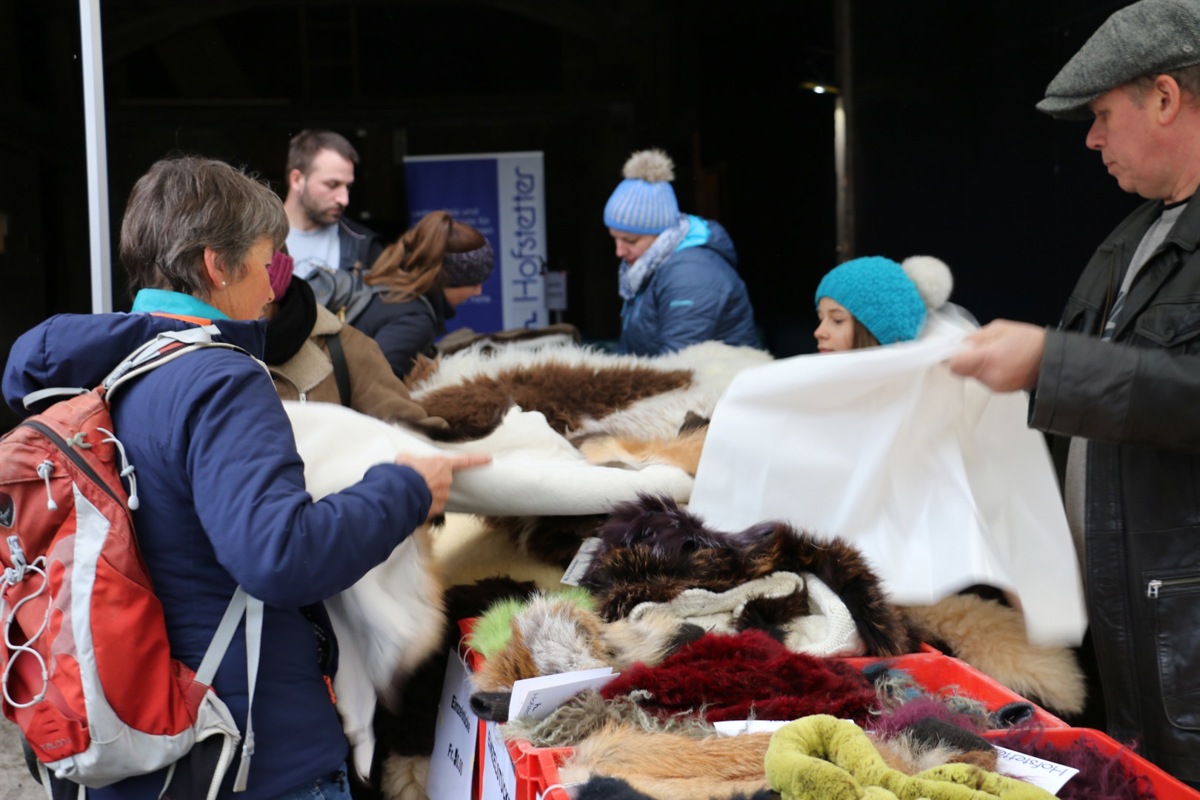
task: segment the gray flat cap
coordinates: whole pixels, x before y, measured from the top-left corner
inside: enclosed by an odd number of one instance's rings
[[[1039,110],[1059,119],[1088,119],[1091,115],[1086,104],[1111,90],[1143,76],[1200,64],[1200,0],[1142,0],[1113,13],[1087,41],[1048,85],[1045,98],[1036,105]]]

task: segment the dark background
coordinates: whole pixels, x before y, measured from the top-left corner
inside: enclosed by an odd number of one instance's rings
[[[568,310],[563,317],[590,339],[614,338],[619,330],[615,256],[600,215],[626,158],[635,148],[662,147],[674,156],[681,209],[719,219],[732,233],[767,346],[778,357],[813,351],[813,291],[822,274],[848,256],[937,254],[956,274],[955,300],[985,322],[998,316],[1051,324],[1091,250],[1137,200],[1122,193],[1084,142],[1087,124],[1054,122],[1033,109],[1050,79],[1108,14],[1126,2],[1048,0],[975,3],[952,0],[768,0],[490,0],[479,2],[448,0],[104,0],[101,4],[112,242],[131,183],[155,160],[175,151],[218,157],[257,172],[282,191],[287,140],[302,127],[328,127],[349,136],[362,154],[349,212],[393,240],[406,226],[402,156],[538,150],[545,154],[548,268],[569,274]],[[18,334],[52,313],[90,311],[87,182],[78,2],[0,0],[0,353],[6,354]],[[838,82],[839,54],[848,64],[854,236],[848,248],[838,248],[832,97],[801,90],[803,81]],[[115,306],[129,308],[121,271],[113,258]],[[848,8],[849,26],[835,24],[841,8]],[[2,410],[0,431],[16,419]]]

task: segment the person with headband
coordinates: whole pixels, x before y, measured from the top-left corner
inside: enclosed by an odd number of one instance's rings
[[[264,315],[268,320],[264,357],[281,400],[339,403],[361,413],[391,422],[399,423],[431,435],[447,430],[449,425],[443,418],[430,416],[411,396],[406,385],[396,376],[378,344],[316,301],[314,291],[307,281],[293,278],[293,262],[288,252],[276,251],[268,268],[274,300],[267,304]]]
[[[827,273],[818,286],[815,297],[819,324],[814,334],[820,353],[839,352],[915,340],[923,329],[929,311],[941,308],[946,304],[953,286],[952,274],[945,262],[930,256],[913,256],[900,263],[881,256],[869,256],[845,262]]]
[[[606,203],[603,219],[615,244],[616,256],[620,259],[619,292],[624,302],[618,352],[651,356],[675,351],[700,342],[716,340],[732,345],[760,347],[753,308],[744,282],[736,271],[737,254],[730,236],[717,221],[681,213],[671,183],[674,178],[674,164],[661,149],[635,152],[624,165],[623,179]]]
[[[1064,489],[1067,517],[1084,563],[1087,609],[1108,734],[1180,779],[1200,787],[1200,592],[1200,338],[1200,160],[1200,3],[1195,0],[1142,0],[1114,11],[1051,81],[1036,108],[1056,118],[1090,120],[1085,141],[1123,190],[1146,199],[1096,249],[1067,301],[1060,323],[1050,328],[998,319],[968,337],[967,345],[950,359],[950,369],[999,391],[1031,390],[1028,425],[1053,435],[1067,449]]]
[[[354,326],[377,341],[396,375],[404,379],[419,358],[437,358],[436,339],[447,332],[446,321],[454,316],[458,306],[482,292],[482,286],[494,268],[495,258],[492,246],[479,230],[453,219],[448,212],[439,210],[428,213],[382,253],[363,280],[378,293],[354,322]]]

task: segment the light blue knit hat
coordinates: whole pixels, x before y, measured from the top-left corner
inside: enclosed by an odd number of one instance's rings
[[[952,277],[948,266],[938,259],[928,256],[916,256],[906,259],[903,265],[884,256],[860,257],[844,263],[825,274],[817,289],[814,301],[819,305],[821,297],[828,297],[841,305],[883,345],[912,340],[918,336],[926,318],[927,308],[940,308],[948,299],[952,286]]]
[[[624,179],[608,199],[604,211],[604,223],[608,228],[639,234],[658,234],[677,223],[680,213],[676,197],[670,183],[674,178],[673,163],[663,150],[636,151],[626,162],[623,169]]]

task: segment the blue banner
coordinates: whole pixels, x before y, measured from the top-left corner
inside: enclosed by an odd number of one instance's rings
[[[449,331],[465,327],[481,334],[516,328],[539,328],[548,324],[543,271],[546,262],[543,163],[541,152],[508,153],[405,157],[404,164],[406,187],[411,226],[431,211],[445,210],[456,220],[475,227],[489,240],[497,256],[496,268],[482,287],[482,293],[459,306],[455,317],[447,322]]]

